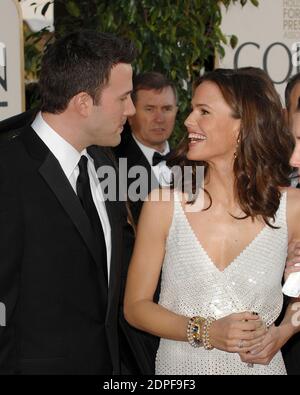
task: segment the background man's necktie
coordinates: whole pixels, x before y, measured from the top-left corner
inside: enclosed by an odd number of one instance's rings
[[[154,152],[152,160],[152,165],[155,166],[161,162],[164,161],[168,160],[169,154],[163,155],[159,154],[161,153],[155,152]]]
[[[83,155],[80,160],[78,164],[79,168],[79,174],[76,185],[77,193],[79,199],[86,213],[89,218],[91,225],[95,233],[97,240],[102,246],[101,250],[103,251],[102,256],[102,260],[101,264],[103,265],[105,275],[107,281],[107,261],[106,246],[104,234],[100,218],[92,197],[87,165],[88,161],[87,157]]]

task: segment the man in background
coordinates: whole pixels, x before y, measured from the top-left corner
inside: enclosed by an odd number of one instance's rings
[[[22,128],[31,124],[33,121],[38,111],[37,109],[32,109],[6,119],[0,122],[0,145],[16,137],[20,133]]]
[[[168,140],[172,134],[175,123],[177,111],[177,94],[174,84],[163,75],[156,72],[149,72],[135,76],[133,82],[132,100],[136,108],[136,113],[128,118],[128,123],[130,127],[122,136],[121,144],[115,148],[115,153],[118,159],[123,158],[127,158],[127,180],[128,190],[130,193],[130,186],[136,181],[138,177],[129,177],[130,170],[135,166],[142,166],[145,170],[147,175],[146,180],[142,180],[145,187],[141,192],[138,201],[128,194],[131,209],[135,223],[137,223],[143,203],[143,199],[154,189],[160,186],[168,186],[170,181],[171,174],[170,170],[166,165],[166,161],[167,157],[170,152],[170,148]],[[121,168],[120,170],[121,178],[123,173]]]

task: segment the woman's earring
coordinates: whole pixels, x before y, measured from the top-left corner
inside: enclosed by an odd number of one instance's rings
[[[236,149],[236,151],[234,153],[234,161],[237,157],[237,149],[239,145],[240,141],[240,135],[237,140]]]

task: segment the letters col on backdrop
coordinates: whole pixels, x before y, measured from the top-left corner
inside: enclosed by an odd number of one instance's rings
[[[223,17],[221,29],[227,35],[235,34],[238,38],[238,46],[234,49],[226,47],[226,53],[224,58],[217,61],[218,66],[223,67],[236,68],[248,66],[253,66],[262,68],[268,73],[275,85],[283,100],[284,92],[288,79],[293,75],[300,72],[300,0],[260,0],[258,8],[249,3],[246,4],[244,8],[236,4],[232,6],[227,10],[222,5],[222,13]]]

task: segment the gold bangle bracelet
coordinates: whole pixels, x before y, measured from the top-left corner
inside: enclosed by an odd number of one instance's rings
[[[202,329],[205,322],[205,318],[199,316],[195,316],[190,318],[188,323],[187,330],[187,339],[189,343],[192,347],[199,347],[203,346],[202,335]]]
[[[210,328],[212,324],[215,320],[216,319],[212,317],[208,317],[205,321],[204,325],[203,326],[202,338],[203,346],[206,350],[210,350],[214,349],[210,341]]]

